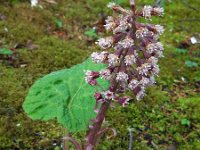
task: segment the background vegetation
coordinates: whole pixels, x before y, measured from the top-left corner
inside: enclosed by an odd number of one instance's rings
[[[72,66],[83,61],[94,51],[100,50],[93,42],[99,37],[103,37],[105,33],[103,27],[105,17],[113,13],[105,7],[109,0],[58,0],[56,4],[52,4],[43,0],[38,7],[32,8],[29,2],[24,0],[12,0],[8,1],[0,0],[0,85],[0,149],[60,149],[64,128],[53,121],[47,122],[33,121],[26,116],[22,109],[22,104],[27,93],[31,85],[39,78],[51,72]],[[105,124],[116,129],[118,134],[116,138],[112,140],[108,140],[106,136],[102,138],[97,149],[102,150],[121,150],[128,149],[129,139],[129,133],[128,129],[131,128],[133,135],[133,146],[134,150],[166,149],[171,150],[179,149],[182,150],[200,150],[200,58],[200,48],[199,44],[192,44],[189,38],[194,37],[200,40],[200,11],[198,6],[200,6],[200,1],[194,0],[172,0],[171,2],[167,1],[162,1],[165,9],[165,16],[160,19],[154,19],[152,20],[165,26],[166,30],[161,39],[165,46],[165,56],[160,62],[161,73],[157,80],[157,84],[149,89],[145,98],[141,102],[134,101],[125,109],[115,105],[108,113]],[[155,3],[155,0],[137,0],[139,6]],[[124,6],[128,6],[128,0],[116,0]],[[72,135],[80,139],[83,133],[77,134]]]

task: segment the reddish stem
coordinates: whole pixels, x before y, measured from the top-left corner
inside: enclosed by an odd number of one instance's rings
[[[105,115],[110,105],[111,101],[110,99],[108,102],[103,103],[99,112],[94,122],[93,126],[94,127],[90,129],[87,135],[86,139],[85,150],[94,150],[94,147],[96,143],[96,141],[98,137],[97,138],[97,133],[100,131],[101,127],[102,124],[105,117]]]

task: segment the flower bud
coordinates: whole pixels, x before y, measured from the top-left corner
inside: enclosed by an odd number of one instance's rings
[[[112,37],[108,37],[106,38],[101,38],[95,43],[97,44],[103,49],[107,49],[111,47],[112,47],[113,42],[113,38]]]
[[[158,16],[163,16],[164,12],[164,9],[160,7],[154,7],[153,10],[153,14],[157,15]]]
[[[118,72],[116,78],[117,81],[122,81],[126,82],[128,79],[128,75],[126,73],[122,72]]]
[[[114,93],[109,90],[106,91],[102,93],[104,95],[105,99],[109,99],[107,100],[111,99],[114,99],[115,95],[114,97]]]
[[[126,97],[121,97],[123,98],[119,98],[117,102],[121,105],[123,106],[121,107],[124,107],[128,105],[130,100],[130,98]]]
[[[153,10],[152,6],[147,5],[146,7],[145,5],[142,11],[143,15],[145,18],[146,19],[150,19],[152,10]]]

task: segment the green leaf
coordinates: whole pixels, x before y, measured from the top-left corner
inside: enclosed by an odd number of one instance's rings
[[[98,38],[98,36],[95,29],[90,29],[86,31],[85,32],[84,34],[91,38]]]
[[[60,19],[56,18],[55,17],[54,21],[56,25],[57,28],[62,28],[63,27],[63,23]]]
[[[187,51],[189,50],[185,49],[176,48],[176,52],[180,54],[187,54],[189,52]]]
[[[185,125],[190,126],[190,121],[186,119],[181,119],[181,125]]]
[[[185,60],[185,64],[186,66],[191,68],[192,67],[198,67],[198,64],[195,62],[187,60],[186,62]]]
[[[3,49],[0,49],[0,54],[5,55],[12,55],[13,53],[14,52],[10,50],[5,48],[1,48]]]
[[[84,70],[91,70],[98,71],[105,68],[105,65],[101,64],[94,64],[90,58],[83,63],[75,66],[69,69],[60,70],[49,74],[38,80],[31,88],[27,96],[23,105],[24,110],[28,115],[30,117],[34,120],[38,119],[39,120],[49,120],[54,118],[71,132],[75,132],[86,129],[89,123],[90,119],[95,117],[94,109],[95,101],[93,95],[98,88],[96,88],[85,83],[84,76]],[[106,89],[109,87],[109,82],[102,79],[98,79],[98,83]]]

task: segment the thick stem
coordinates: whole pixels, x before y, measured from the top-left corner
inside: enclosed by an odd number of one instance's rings
[[[108,101],[102,104],[101,109],[100,109],[98,114],[94,122],[93,126],[89,131],[86,137],[86,139],[85,150],[93,150],[97,139],[97,133],[100,131],[101,127],[102,124],[105,117],[105,115],[110,105],[111,101],[111,100]]]

